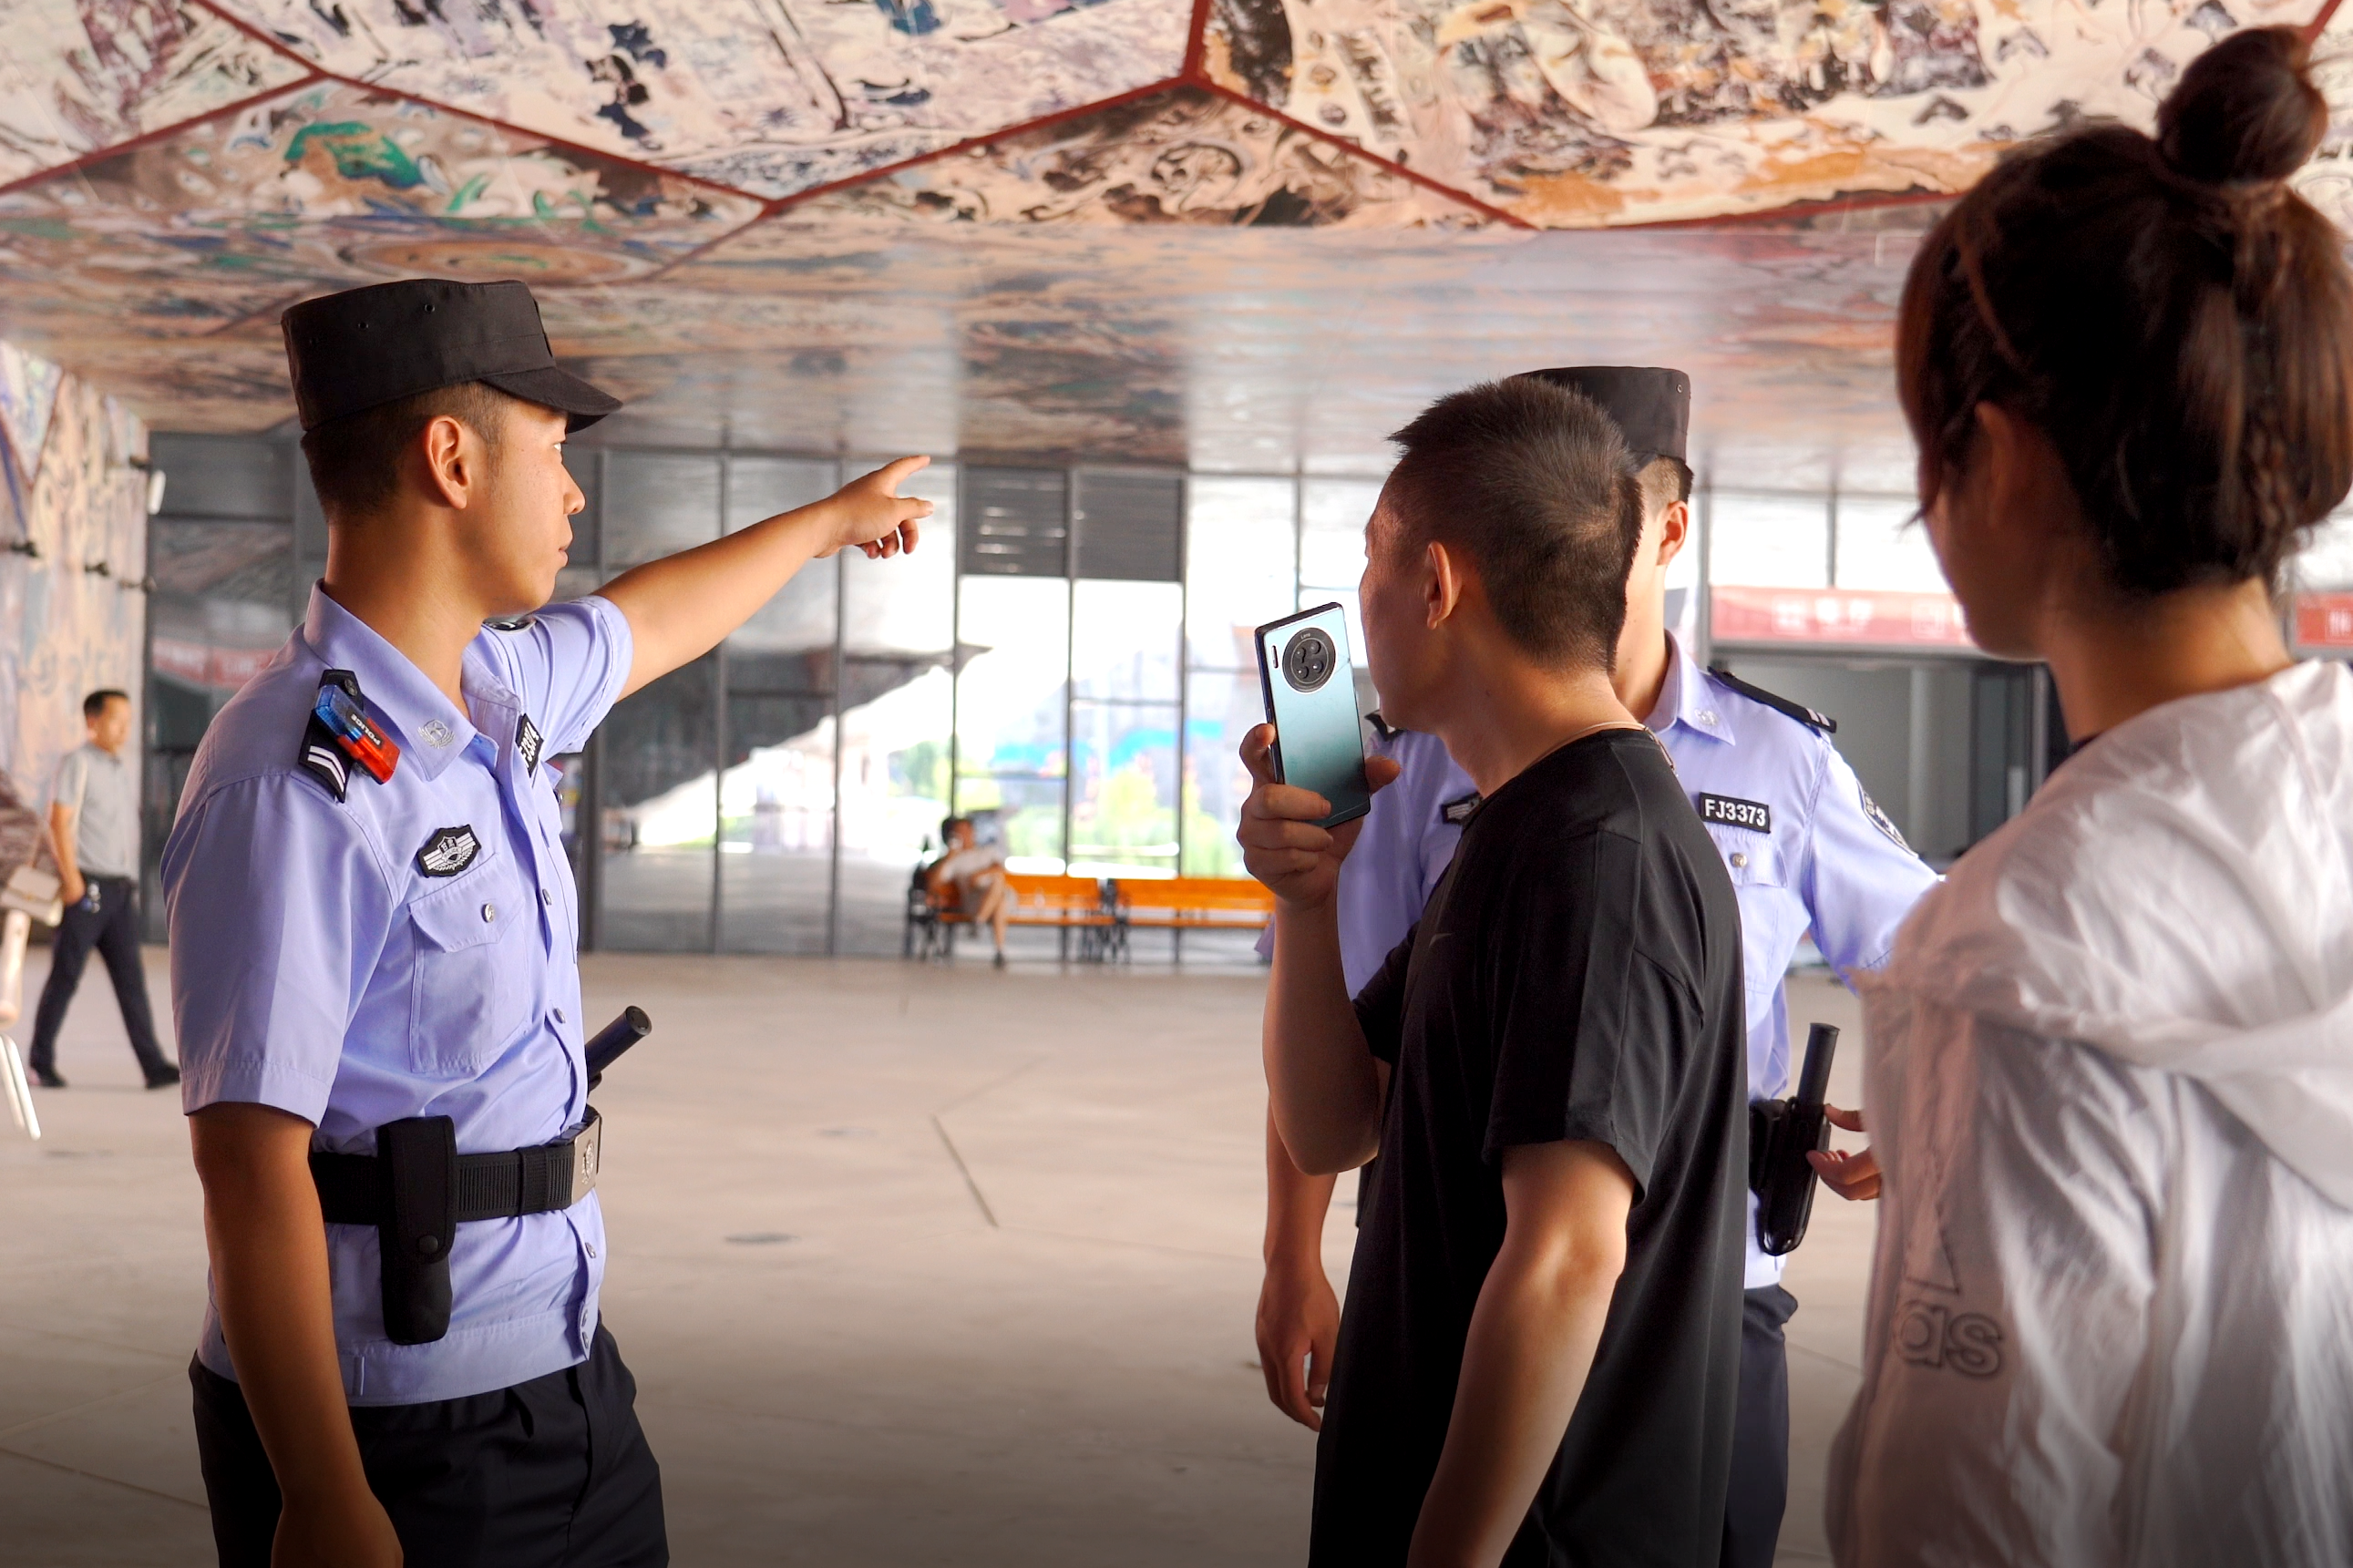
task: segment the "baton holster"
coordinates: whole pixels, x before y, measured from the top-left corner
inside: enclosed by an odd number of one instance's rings
[[[380,1245],[382,1307],[387,1337],[395,1343],[416,1344],[439,1341],[448,1331],[452,1300],[448,1257],[458,1224],[458,1162],[453,1119],[440,1116],[405,1119],[379,1126],[375,1138],[387,1198],[377,1223]]]
[[[1753,1102],[1750,1107],[1750,1186],[1758,1197],[1757,1222],[1759,1246],[1769,1256],[1782,1256],[1795,1249],[1802,1240],[1810,1221],[1817,1175],[1804,1154],[1828,1146],[1830,1126],[1820,1107],[1803,1108],[1789,1099]]]
[[[1797,1092],[1792,1098],[1755,1101],[1750,1106],[1749,1185],[1758,1198],[1756,1225],[1759,1247],[1768,1256],[1785,1256],[1800,1245],[1809,1226],[1818,1177],[1807,1155],[1828,1147],[1831,1129],[1824,1105],[1839,1031],[1831,1026],[1817,1024],[1810,1029],[1805,1063]]]

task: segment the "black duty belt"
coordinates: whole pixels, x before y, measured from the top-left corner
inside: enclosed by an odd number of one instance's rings
[[[427,1343],[446,1336],[452,1305],[448,1257],[459,1224],[567,1210],[595,1190],[600,1167],[600,1118],[592,1106],[578,1131],[557,1142],[494,1153],[458,1154],[451,1117],[410,1117],[377,1127],[375,1155],[312,1152],[309,1163],[326,1222],[375,1226],[380,1241],[382,1305],[386,1336],[396,1344]],[[649,1033],[651,1025],[642,1011],[631,1006],[584,1047],[592,1091],[611,1062]]]
[[[312,1152],[309,1162],[326,1222],[375,1226],[380,1243],[382,1304],[386,1337],[399,1344],[432,1343],[447,1335],[452,1302],[448,1257],[458,1224],[569,1209],[595,1188],[599,1163],[601,1120],[592,1107],[581,1130],[558,1142],[495,1153],[458,1154],[452,1120],[446,1116],[404,1119],[378,1127],[376,1155]]]
[[[568,1140],[496,1153],[454,1154],[454,1222],[462,1223],[567,1210],[596,1188],[602,1120],[592,1107],[584,1126]],[[380,1226],[393,1218],[394,1200],[390,1162],[380,1156],[313,1152],[309,1159],[325,1219],[328,1223]]]

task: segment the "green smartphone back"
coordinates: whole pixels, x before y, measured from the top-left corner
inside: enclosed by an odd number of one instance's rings
[[[1286,784],[1314,791],[1333,805],[1332,814],[1319,822],[1328,827],[1366,815],[1370,802],[1346,624],[1342,605],[1334,602],[1256,628],[1254,637],[1266,711],[1277,732],[1275,761],[1278,776]]]

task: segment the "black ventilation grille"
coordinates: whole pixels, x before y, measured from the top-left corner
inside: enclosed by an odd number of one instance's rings
[[[1138,470],[1082,470],[1076,475],[1077,575],[1084,579],[1176,582],[1181,577],[1184,491],[1182,476],[1176,472]]]
[[[962,571],[968,574],[1061,577],[1068,573],[1069,531],[1065,472],[1058,469],[1024,469],[965,466],[963,469],[963,527],[959,530]]]

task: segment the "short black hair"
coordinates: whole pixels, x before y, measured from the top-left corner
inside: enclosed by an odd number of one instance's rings
[[[1611,668],[1624,620],[1626,585],[1642,528],[1642,500],[1636,469],[1615,420],[1586,395],[1532,377],[1477,384],[1440,400],[1391,437],[1403,450],[1384,494],[1407,549],[1439,541],[1463,552],[1477,571],[1505,634],[1527,653],[1550,666]]]
[[[82,701],[82,713],[86,722],[94,721],[102,716],[109,700],[121,700],[127,704],[131,701],[127,692],[118,689],[101,689],[89,693]]]
[[[1662,509],[1668,505],[1688,502],[1694,486],[1695,474],[1683,459],[1668,455],[1638,454],[1634,455],[1646,509]]]
[[[504,405],[519,400],[481,382],[466,382],[427,391],[323,423],[305,434],[301,444],[322,509],[330,523],[356,521],[385,507],[396,493],[402,453],[432,419],[448,415],[473,428],[491,449],[496,450],[502,427]]]

